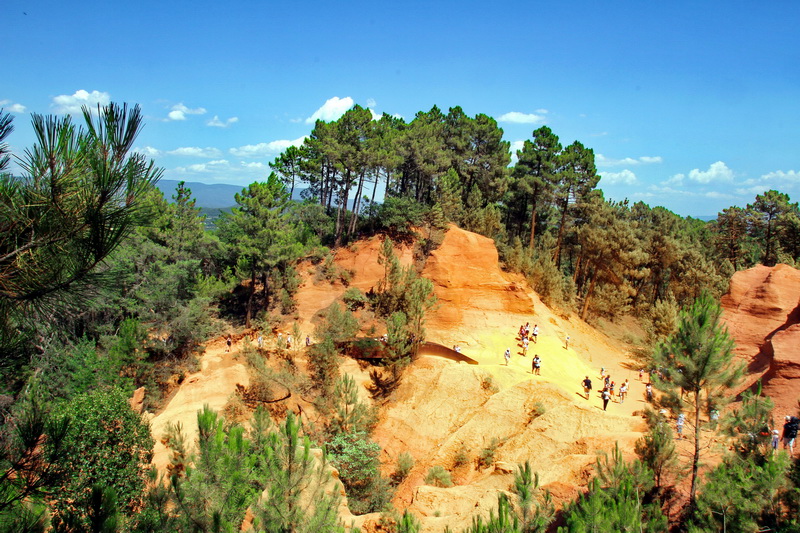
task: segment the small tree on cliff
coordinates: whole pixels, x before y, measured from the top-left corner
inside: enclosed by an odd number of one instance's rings
[[[732,347],[733,343],[725,328],[720,322],[721,309],[708,293],[703,292],[691,307],[681,312],[677,331],[656,347],[653,354],[653,362],[663,375],[663,379],[654,375],[654,386],[662,392],[660,404],[677,412],[688,411],[687,423],[693,430],[694,450],[692,461],[691,504],[695,502],[699,464],[702,448],[702,431],[706,423],[701,418],[702,411],[718,408],[726,401],[725,392],[739,381],[744,368],[733,361]]]

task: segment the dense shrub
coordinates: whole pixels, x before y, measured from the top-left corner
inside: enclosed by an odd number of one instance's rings
[[[88,511],[94,486],[113,490],[120,507],[126,511],[131,511],[140,506],[153,445],[148,425],[131,408],[124,392],[116,388],[100,388],[79,395],[59,407],[55,414],[56,419],[67,417],[71,419],[69,430],[62,444],[65,454],[62,465],[68,475],[57,492],[54,525],[66,523],[88,525]]]
[[[378,457],[380,453],[380,446],[369,438],[367,434],[362,432],[340,433],[328,442],[327,449],[333,465],[338,469],[340,478],[344,485],[348,496],[348,504],[353,513],[358,514],[381,511],[389,502],[391,495],[387,481],[381,477],[379,469],[380,465]]]

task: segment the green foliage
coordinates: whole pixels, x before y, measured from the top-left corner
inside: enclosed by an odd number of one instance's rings
[[[47,408],[41,389],[34,382],[16,405],[4,417],[4,423],[0,432],[0,525],[7,531],[43,531],[48,525],[48,508],[45,502],[50,497],[56,496],[68,473],[64,464],[71,451],[64,445],[71,422],[69,416],[53,417]],[[40,445],[45,440],[48,446]]]
[[[309,351],[310,365],[312,372],[312,378],[317,386],[326,391],[331,391],[338,377],[337,344],[350,339],[354,337],[358,329],[358,324],[351,312],[346,310],[339,303],[334,302],[328,309],[323,319],[315,328],[314,337],[321,340],[312,346]]]
[[[246,309],[246,327],[250,327],[251,318],[256,314],[255,302],[257,277],[261,279],[263,308],[268,310],[271,305],[272,285],[276,280],[275,272],[284,275],[290,264],[303,254],[303,245],[297,238],[300,229],[291,216],[289,195],[277,176],[273,172],[265,182],[255,182],[235,196],[237,205],[230,214],[224,214],[217,223],[220,239],[229,245],[235,253],[236,266],[248,274],[250,279]]]
[[[772,418],[774,404],[770,398],[762,395],[761,388],[761,382],[759,381],[755,392],[751,390],[743,391],[740,409],[733,409],[723,421],[724,428],[729,435],[734,438],[734,449],[741,457],[750,458],[757,464],[761,464],[772,452],[771,445],[771,432],[775,425]]]
[[[386,507],[391,498],[388,482],[380,476],[379,463],[380,446],[369,438],[365,432],[338,433],[326,445],[332,464],[338,469],[340,478],[345,487],[348,497],[348,505],[355,514],[361,514],[380,511]]]
[[[440,465],[435,465],[430,468],[425,478],[425,483],[434,486],[447,488],[453,485],[450,472]]]
[[[414,465],[414,460],[410,453],[406,452],[402,452],[398,457],[395,469],[391,477],[394,484],[400,484],[406,479]]]
[[[397,524],[397,533],[418,533],[421,528],[421,521],[406,509]]]
[[[498,493],[498,500],[497,515],[492,509],[488,518],[485,522],[482,516],[474,516],[472,522],[471,526],[464,530],[464,533],[522,533],[519,524],[519,518],[514,511],[508,497],[505,493]]]
[[[665,477],[676,474],[678,463],[672,431],[667,419],[662,415],[653,413],[648,420],[649,431],[635,442],[635,450],[640,462],[652,471],[656,488],[661,488]]]
[[[236,423],[227,427],[214,412],[206,408],[198,417],[199,434],[197,455],[189,457],[179,427],[171,428],[167,444],[173,451],[173,474],[168,485],[152,483],[147,496],[147,508],[137,516],[132,530],[144,532],[177,531],[182,532],[238,531],[248,508],[253,512],[253,526],[256,531],[275,533],[283,532],[312,533],[319,531],[343,532],[337,518],[338,495],[327,490],[330,476],[326,469],[324,456],[318,457],[312,452],[309,439],[300,435],[300,425],[290,412],[282,427],[273,428],[265,409],[256,410],[249,433]]]
[[[493,464],[494,462],[497,449],[501,443],[501,440],[494,436],[487,447],[482,448],[477,458],[477,464],[478,468],[485,468]]]
[[[369,434],[377,422],[376,410],[358,400],[358,387],[354,379],[350,375],[345,375],[338,380],[334,389],[334,398],[335,414],[331,422],[331,434],[352,433],[362,433]]]
[[[58,491],[54,506],[54,524],[58,530],[59,524],[88,524],[90,520],[89,511],[92,507],[93,487],[98,486],[103,502],[111,497],[109,490],[113,491],[121,509],[130,512],[140,506],[145,483],[145,474],[150,461],[153,445],[148,426],[131,408],[124,391],[117,389],[99,388],[77,396],[60,406],[55,416],[56,421],[63,423],[70,419],[69,428],[62,442],[64,453],[58,464],[67,475]]]
[[[653,383],[662,393],[660,403],[676,412],[690,411],[690,415],[687,419],[687,424],[693,427],[694,454],[692,460],[692,475],[691,498],[696,494],[698,471],[702,447],[702,428],[701,413],[712,405],[719,410],[726,398],[726,392],[738,382],[744,367],[734,361],[732,350],[733,343],[720,320],[721,308],[707,293],[703,293],[690,308],[682,311],[676,332],[657,347],[653,354],[653,365],[662,372],[664,380],[654,376]]]
[[[162,171],[131,150],[143,123],[139,106],[130,108],[112,103],[105,107],[98,107],[96,115],[84,106],[85,129],[75,126],[70,116],[58,117],[33,114],[32,121],[36,142],[19,160],[23,175],[16,177],[0,172],[0,200],[3,230],[0,234],[0,349],[3,366],[20,357],[26,346],[26,335],[37,329],[46,331],[66,309],[78,309],[87,302],[89,282],[98,280],[96,267],[110,255],[141,219],[140,203],[145,190],[160,177]],[[1,115],[0,136],[4,137],[10,130],[10,118]]]
[[[459,446],[454,456],[453,461],[453,468],[457,468],[465,465],[470,462],[469,452],[468,448],[465,443],[462,442]]]
[[[519,520],[519,531],[523,533],[544,533],[555,517],[555,508],[550,493],[539,494],[539,480],[538,473],[533,473],[529,462],[527,460],[523,465],[519,465],[515,475],[512,491],[516,497],[515,507],[517,516]]]
[[[588,492],[566,506],[563,513],[567,526],[558,528],[559,533],[594,531],[667,532],[667,517],[663,515],[658,502],[644,503],[645,494],[653,487],[652,473],[639,462],[625,463],[617,445],[611,458],[605,456],[597,461],[596,469],[598,475],[590,482]]]
[[[390,234],[395,238],[401,240],[407,239],[413,235],[414,229],[422,225],[426,211],[424,206],[410,198],[402,197],[390,197],[385,199],[384,203],[378,208],[376,219],[378,223],[378,229],[386,232]]]
[[[369,301],[363,291],[355,287],[349,287],[342,296],[342,300],[350,311],[356,311],[366,306]]]
[[[786,473],[788,466],[788,457],[784,454],[775,454],[758,461],[753,457],[738,457],[730,455],[719,465],[705,476],[705,480],[699,492],[689,531],[718,531],[724,529],[733,532],[740,532],[776,530],[783,516],[779,494],[787,485]]]

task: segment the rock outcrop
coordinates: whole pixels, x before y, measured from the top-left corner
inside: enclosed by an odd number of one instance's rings
[[[748,366],[747,387],[761,378],[764,392],[774,400],[778,414],[790,413],[795,414],[800,393],[800,322],[800,270],[780,263],[774,267],[758,266],[733,274],[729,291],[722,299],[723,318],[736,343],[735,352]]]

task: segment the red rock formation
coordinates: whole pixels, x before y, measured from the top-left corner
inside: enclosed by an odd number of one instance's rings
[[[772,398],[779,413],[795,413],[800,392],[800,326],[793,326],[800,323],[800,270],[780,263],[774,267],[758,266],[733,274],[729,291],[722,299],[723,319],[736,343],[735,353],[748,364],[748,387],[761,377],[765,392]]]

